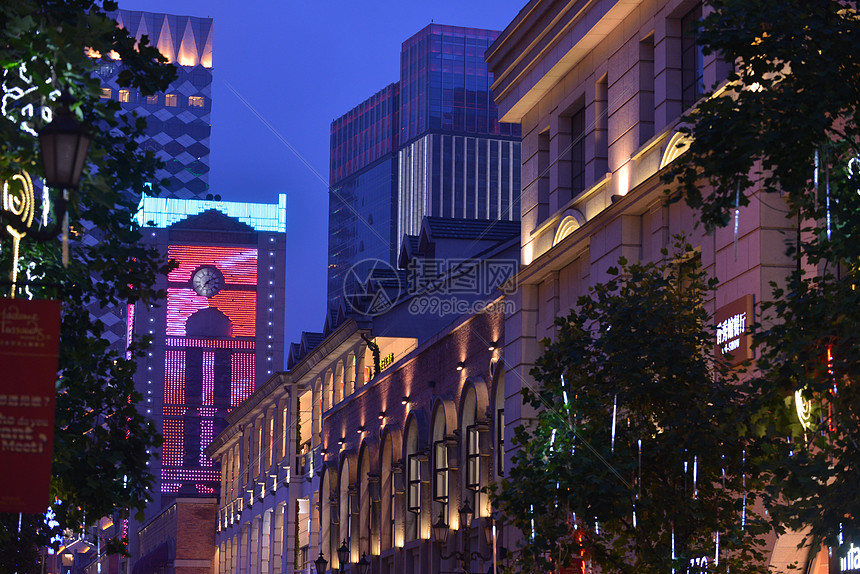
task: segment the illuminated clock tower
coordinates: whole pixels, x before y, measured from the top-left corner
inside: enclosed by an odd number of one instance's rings
[[[151,224],[144,232],[145,239],[176,264],[159,287],[165,289],[166,299],[161,307],[137,308],[134,319],[136,333],[153,337],[155,343],[138,367],[138,388],[144,397],[145,411],[164,437],[159,458],[154,457],[148,462],[156,480],[152,512],[157,512],[177,499],[214,497],[220,481],[220,469],[204,455],[204,449],[224,426],[224,418],[274,372],[283,368],[285,235],[285,199],[282,195],[278,204],[247,204],[234,202],[145,198],[140,215],[142,224]]]

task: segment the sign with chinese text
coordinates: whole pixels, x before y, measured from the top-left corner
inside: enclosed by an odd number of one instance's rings
[[[0,298],[0,363],[4,373],[0,380],[0,463],[12,472],[0,473],[0,512],[44,513],[48,505],[51,470],[57,360],[59,347],[60,305],[57,301]]]
[[[746,295],[718,309],[715,314],[716,332],[716,347],[715,352],[717,357],[730,359],[730,364],[734,365],[753,358],[751,343],[750,327],[754,319],[754,302],[753,295]]]
[[[855,544],[856,538],[851,539],[847,536],[843,539],[840,533],[840,539],[841,543],[838,547],[831,549],[830,566],[829,570],[831,574],[848,574],[860,572],[860,546]]]

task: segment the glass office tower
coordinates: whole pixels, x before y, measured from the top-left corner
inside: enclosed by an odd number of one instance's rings
[[[402,43],[400,79],[332,123],[331,146],[328,299],[334,305],[341,296],[345,274],[357,263],[366,259],[381,259],[395,267],[404,234],[417,234],[424,216],[432,216],[512,221],[519,219],[520,172],[520,126],[500,123],[490,87],[493,80],[484,61],[484,52],[500,33],[495,31],[431,24]]]

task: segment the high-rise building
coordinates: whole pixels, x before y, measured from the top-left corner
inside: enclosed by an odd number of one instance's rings
[[[166,500],[181,492],[183,496],[211,495],[218,486],[219,472],[201,452],[219,430],[224,416],[254,391],[256,381],[263,381],[283,364],[284,332],[285,194],[276,205],[161,198],[144,198],[139,215],[141,225],[151,225],[144,233],[144,241],[177,264],[157,286],[166,290],[166,300],[161,307],[137,309],[132,318],[136,334],[153,336],[153,345],[140,365],[138,387],[144,397],[146,414],[155,421],[164,438],[160,460],[150,463],[158,482],[155,494]]]
[[[257,384],[284,367],[284,301],[286,195],[280,194],[278,203],[264,204],[144,197],[137,219],[144,229],[144,242],[177,265],[165,276],[159,278],[156,287],[166,291],[166,297],[160,306],[130,308],[128,326],[137,336],[150,336],[154,342],[137,366],[136,387],[143,397],[140,410],[152,420],[164,439],[159,453],[153,453],[148,465],[156,481],[144,524],[132,524],[132,535],[145,531],[164,512],[176,505],[216,497],[221,471],[202,451],[223,428],[225,416],[252,394]],[[148,560],[142,538],[130,537],[130,552],[135,559]]]
[[[204,199],[208,192],[210,118],[211,106],[213,19],[125,10],[108,13],[134,37],[148,36],[151,45],[155,46],[177,69],[178,77],[165,92],[147,96],[132,88],[118,86],[117,79],[122,67],[120,61],[102,61],[96,72],[102,83],[102,97],[117,100],[124,111],[133,111],[147,119],[146,136],[140,143],[143,148],[154,151],[166,164],[156,175],[158,180],[167,180],[159,195],[183,199]]]
[[[364,259],[378,259],[395,267],[404,234],[417,235],[424,216],[515,221],[519,219],[520,169],[520,126],[500,123],[490,86],[494,80],[483,59],[484,52],[500,33],[494,31],[432,24],[402,43],[400,79],[331,123],[331,137],[328,298],[332,305],[341,297],[344,279],[350,268]]]

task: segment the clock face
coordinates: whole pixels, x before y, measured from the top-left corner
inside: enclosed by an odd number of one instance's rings
[[[192,286],[197,293],[205,297],[211,297],[218,293],[225,285],[224,276],[217,267],[211,266],[205,266],[198,269],[193,275],[191,280]]]

